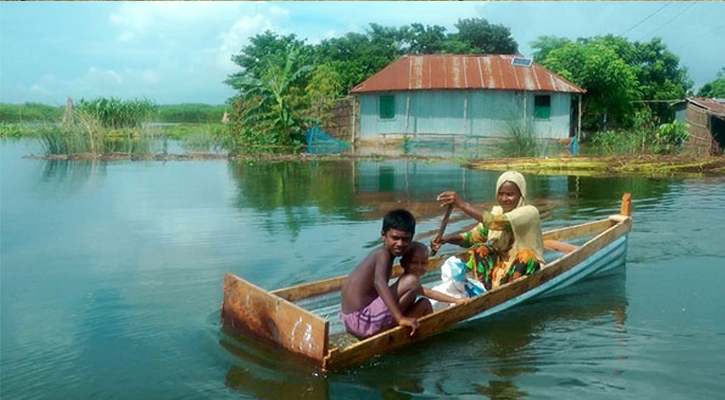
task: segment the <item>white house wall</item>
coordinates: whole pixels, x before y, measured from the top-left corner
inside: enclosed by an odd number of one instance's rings
[[[395,95],[395,118],[383,121],[379,117],[378,100],[381,93],[363,94],[358,95],[360,107],[360,139],[373,139],[382,134],[391,135],[462,135],[486,137],[502,137],[507,135],[510,120],[520,122],[524,114],[534,125],[534,133],[541,138],[568,138],[570,128],[570,107],[571,97],[569,93],[547,93],[519,92],[499,90],[480,91],[460,90],[446,90],[422,91],[388,92],[383,95]],[[547,94],[551,96],[551,114],[548,120],[534,120],[534,97],[538,94]]]

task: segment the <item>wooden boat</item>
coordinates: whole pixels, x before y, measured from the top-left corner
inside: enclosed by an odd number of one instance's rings
[[[345,332],[337,316],[339,309],[339,291],[347,276],[342,276],[276,290],[269,292],[228,272],[224,278],[224,295],[221,310],[221,319],[225,332],[253,337],[278,346],[307,360],[325,371],[339,370],[357,365],[374,356],[424,339],[461,323],[495,314],[527,300],[561,289],[590,276],[600,275],[623,265],[626,254],[628,234],[631,228],[630,195],[625,192],[619,214],[595,221],[543,232],[544,244],[547,250],[547,263],[535,274],[523,277],[473,298],[468,304],[450,306],[419,319],[420,327],[414,336],[410,337],[408,328],[396,327],[364,340],[357,340]],[[429,271],[437,270],[445,258],[430,259]],[[397,265],[393,275],[398,275],[402,272]],[[426,276],[440,275],[429,272]]]

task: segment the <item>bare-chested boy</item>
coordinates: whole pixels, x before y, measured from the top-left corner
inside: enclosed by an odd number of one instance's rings
[[[416,301],[415,288],[409,284],[403,283],[396,285],[395,291],[389,286],[394,258],[403,255],[410,245],[414,234],[416,221],[412,214],[406,210],[398,209],[389,212],[383,217],[382,232],[382,245],[373,250],[366,258],[361,261],[349,275],[341,291],[341,309],[340,318],[348,332],[359,338],[366,338],[397,325],[410,327],[412,336],[419,326],[417,319],[424,310]]]

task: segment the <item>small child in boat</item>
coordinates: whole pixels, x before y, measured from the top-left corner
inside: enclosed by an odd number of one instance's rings
[[[470,301],[470,298],[466,296],[460,297],[455,297],[439,291],[422,286],[420,280],[427,271],[429,255],[429,251],[427,246],[420,242],[413,242],[406,253],[401,257],[400,264],[403,269],[403,274],[395,284],[404,279],[410,279],[415,278],[412,285],[416,288],[415,291],[418,295],[431,300],[448,305],[453,303],[458,304],[464,304]]]

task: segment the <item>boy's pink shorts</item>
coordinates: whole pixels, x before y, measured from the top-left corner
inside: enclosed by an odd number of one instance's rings
[[[363,339],[374,335],[394,325],[394,321],[391,313],[387,306],[384,302],[381,297],[377,297],[376,299],[363,309],[347,314],[340,312],[339,316],[347,331],[360,339]]]

